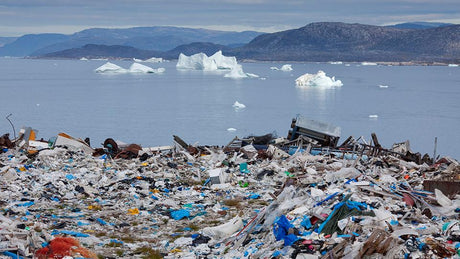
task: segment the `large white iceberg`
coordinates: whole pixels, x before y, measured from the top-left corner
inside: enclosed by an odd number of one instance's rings
[[[209,57],[212,60],[216,63],[218,69],[231,69],[237,65],[237,61],[236,57],[232,56],[224,56],[222,53],[222,51],[217,51],[216,53]]]
[[[198,53],[190,56],[184,55],[182,52],[180,55],[177,63],[176,68],[180,69],[184,69],[203,70],[210,71],[224,69],[232,69],[237,65],[237,61],[235,57],[228,57],[223,55],[221,50],[216,52],[216,53],[209,57],[204,53]]]
[[[341,81],[342,80],[335,80],[335,77],[329,78],[331,77],[326,76],[326,73],[320,70],[315,74],[309,74],[307,73],[299,77],[295,80],[296,84],[296,86],[301,87],[320,87],[327,88],[340,87],[343,85]]]
[[[182,53],[180,53],[177,64],[176,63],[176,68],[180,69],[184,69],[201,70],[210,71],[217,70],[218,68],[215,62],[211,59],[204,53],[199,53],[189,56],[187,56]]]
[[[127,71],[127,70],[117,65],[110,62],[108,62],[94,70],[96,71],[94,72],[103,73],[126,73]]]

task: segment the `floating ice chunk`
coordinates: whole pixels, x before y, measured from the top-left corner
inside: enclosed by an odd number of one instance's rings
[[[144,60],[133,58],[134,63],[135,62],[141,62],[156,63],[160,63],[164,61],[163,58],[159,58],[153,57],[146,60]]]
[[[258,75],[251,73],[246,73],[247,76],[251,78],[259,78],[259,75]]]
[[[228,128],[227,131],[231,131],[232,132],[238,130],[234,128]]]
[[[449,67],[457,67],[460,65],[456,64],[448,64]]]
[[[153,57],[151,58],[150,58],[144,61],[144,62],[155,63],[160,63],[164,62],[163,58],[159,58]]]
[[[205,70],[210,71],[222,69],[231,69],[237,66],[237,62],[236,57],[228,57],[223,55],[221,51],[217,51],[216,53],[209,57],[203,53],[199,53],[189,56],[187,56],[182,53],[179,56],[178,62],[176,66],[179,69],[184,69]]]
[[[369,115],[369,118],[372,119],[377,119],[378,117],[378,115],[372,114],[374,115]]]
[[[362,62],[361,65],[366,66],[376,66],[377,64],[378,63],[370,62]]]
[[[81,61],[87,61],[89,60],[85,57],[80,58]]]
[[[138,63],[134,63],[130,66],[129,71],[129,72],[134,73],[155,73],[155,70],[152,68]]]
[[[127,70],[115,64],[108,62],[94,70],[96,71],[94,72],[103,73],[126,73],[127,71]]]
[[[216,63],[218,69],[231,69],[237,65],[237,62],[236,57],[232,56],[224,56],[222,53],[222,51],[217,51],[216,53],[209,57],[212,60]]]
[[[299,77],[295,80],[296,84],[296,86],[301,87],[320,87],[327,88],[340,87],[343,85],[341,81],[342,80],[335,80],[335,76],[331,78],[326,76],[326,73],[320,70],[315,74],[309,74],[307,73]]]
[[[388,88],[388,85],[379,85],[379,88]]]
[[[138,63],[134,63],[130,66],[129,71],[129,72],[134,73],[163,73],[165,72],[165,68],[162,68],[154,69],[150,67]]]
[[[288,71],[292,71],[293,69],[292,70],[292,65],[288,64],[283,65],[281,68],[275,67],[270,67],[271,70],[275,70]]]
[[[341,61],[332,61],[328,63],[330,64],[334,64],[338,65],[339,64],[343,64],[343,62]]]
[[[280,69],[282,71],[292,71],[293,69],[292,70],[292,65],[288,64],[283,65]]]
[[[224,77],[233,78],[246,78],[249,76],[245,73],[244,73],[241,65],[237,64],[236,66],[232,68],[232,70],[228,73],[224,75]]]
[[[182,69],[204,70],[208,71],[217,70],[217,66],[216,63],[205,54],[203,53],[199,53],[189,56],[187,56],[182,53],[180,53],[178,61],[175,68]]]
[[[236,102],[232,105],[235,109],[242,109],[247,107],[243,104],[238,102],[239,101],[234,101]]]

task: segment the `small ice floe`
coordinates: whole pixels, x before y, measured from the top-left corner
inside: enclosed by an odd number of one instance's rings
[[[281,68],[275,67],[270,67],[271,70],[279,70],[287,72],[288,71],[292,71],[293,69],[291,64],[287,64],[283,65]]]
[[[326,76],[326,73],[320,70],[315,74],[309,74],[307,73],[297,78],[295,81],[297,87],[312,87],[329,88],[340,87],[343,85],[341,81],[342,80],[335,80],[335,77],[330,77]]]
[[[378,117],[378,115],[374,114],[368,116],[370,117],[368,118],[373,119],[377,119]]]
[[[448,64],[449,67],[457,67],[460,65],[456,64]]]
[[[379,64],[372,62],[371,62],[362,62],[361,65],[366,66],[375,66]]]
[[[388,85],[379,85],[379,88],[388,88]]]
[[[292,71],[293,69],[291,64],[287,64],[283,65],[280,69],[282,71]]]
[[[108,62],[94,70],[96,71],[94,72],[101,73],[126,73],[127,71],[127,70],[117,65],[110,62]]]
[[[328,63],[330,64],[339,65],[344,63],[341,61],[332,61]]]
[[[238,129],[232,128],[228,128],[227,131],[232,132],[236,131]]]
[[[234,101],[236,102],[231,106],[235,108],[235,110],[243,109],[247,107],[243,104],[238,102],[238,101]]]

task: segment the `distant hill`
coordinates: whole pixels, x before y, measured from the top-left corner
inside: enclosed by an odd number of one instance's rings
[[[460,25],[443,26],[425,29],[402,29],[384,26],[323,22],[325,23],[313,23],[297,29],[259,35],[247,44],[237,48],[231,48],[227,46],[208,42],[196,42],[179,46],[167,51],[157,51],[145,50],[119,45],[115,47],[111,45],[86,46],[82,48],[76,48],[45,55],[44,57],[73,58],[88,57],[97,57],[130,58],[137,58],[162,57],[168,59],[176,59],[180,52],[189,55],[201,52],[210,55],[221,49],[226,56],[235,56],[239,59],[266,61],[318,61],[322,62],[337,61],[360,62],[364,61],[383,62],[431,62],[460,63]]]
[[[409,23],[404,23],[386,26],[389,27],[390,27],[402,29],[424,29],[440,27],[449,26],[455,24],[447,23],[443,23],[425,22],[407,22]]]
[[[260,60],[297,61],[413,61],[425,61],[430,62],[437,61],[456,62],[460,61],[460,25],[455,25],[425,29],[401,29],[389,27],[357,24],[335,23],[313,23],[298,29],[260,35],[243,47],[235,49],[234,52],[239,58]]]
[[[80,48],[74,48],[56,52],[46,54],[41,56],[43,58],[56,58],[75,59],[79,59],[84,57],[90,59],[104,58],[121,59],[130,59],[134,58],[143,59],[147,59],[155,56],[159,56],[162,52],[147,50],[143,50],[135,48],[130,46],[112,45],[109,46],[105,45],[88,44]]]
[[[180,53],[187,55],[191,55],[202,52],[209,56],[220,50],[225,51],[231,50],[227,46],[210,43],[205,43],[198,42],[179,46],[169,51],[163,52],[160,51],[144,50],[128,46],[116,45],[104,45],[88,44],[80,48],[74,48],[56,52],[48,53],[44,55],[40,55],[39,58],[75,59],[85,58],[92,59],[102,58],[125,59],[130,59],[134,58],[141,59],[147,59],[153,57],[160,57],[166,59],[177,59]]]
[[[0,37],[0,47],[4,46],[4,45],[12,42],[16,40],[18,38],[16,37]]]
[[[29,55],[36,50],[43,47],[53,44],[67,40],[69,36],[62,34],[51,34],[30,34],[22,36],[18,38],[14,41],[10,43],[6,44],[0,48],[0,56],[24,57]]]
[[[212,42],[216,44],[227,45],[243,45],[262,33],[253,31],[235,32],[200,29],[158,26],[156,27],[139,27],[123,29],[109,29],[97,28],[84,30],[71,35],[55,34],[45,34],[25,35],[10,43],[0,48],[0,56],[41,56],[46,54],[74,48],[79,48],[88,44],[105,45],[117,45],[130,46],[139,49],[165,51],[170,50],[180,45],[189,44],[195,42]]]

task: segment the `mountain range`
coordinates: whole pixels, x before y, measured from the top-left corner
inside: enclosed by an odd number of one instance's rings
[[[89,29],[71,35],[53,34],[24,35],[0,48],[0,56],[26,56],[40,58],[133,58],[146,59],[152,57],[161,57],[167,59],[176,59],[181,52],[187,55],[203,52],[210,55],[221,49],[225,55],[235,56],[239,59],[269,61],[356,61],[407,62],[405,61],[460,63],[460,25],[433,23],[411,23],[389,26],[380,26],[331,22],[310,23],[302,28],[271,33],[263,33],[251,31],[243,32],[229,32],[199,29],[168,27],[142,27],[126,29]]]

